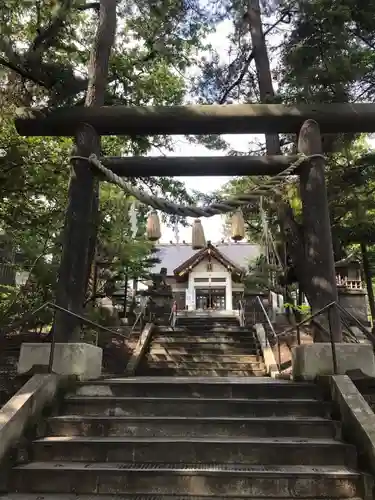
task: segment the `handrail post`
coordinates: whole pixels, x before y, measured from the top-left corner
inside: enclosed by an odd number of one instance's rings
[[[273,334],[274,338],[276,338],[276,342],[278,351],[278,359],[279,357],[278,368],[279,372],[281,372],[281,345],[279,340],[279,336],[276,333],[270,320],[262,302],[259,296],[256,296],[256,299],[259,303],[262,311],[271,330]],[[254,310],[254,314],[255,316],[255,312]]]
[[[333,334],[332,329],[332,322],[331,317],[332,307],[336,308],[336,304],[333,305],[333,306],[329,308],[327,312],[328,316],[330,339],[332,354],[333,371],[335,375],[338,374],[337,358],[336,353],[336,348]]]
[[[300,327],[297,323],[297,344],[300,345],[301,345]]]
[[[53,368],[55,345],[55,340],[54,327],[53,325],[51,333],[52,337],[51,336],[50,350],[48,368],[48,373],[52,373],[53,372]]]

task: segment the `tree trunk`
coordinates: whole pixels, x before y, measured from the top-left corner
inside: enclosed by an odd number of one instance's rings
[[[273,101],[275,96],[271,75],[269,59],[263,31],[259,0],[248,0],[248,9],[245,17],[248,21],[257,73],[260,97],[262,103]],[[281,229],[287,244],[287,251],[291,255],[298,279],[301,284],[303,279],[303,287],[304,289],[308,281],[303,278],[306,271],[303,260],[303,237],[299,226],[294,219],[293,215],[293,211],[289,204],[281,201],[278,204],[278,212]],[[281,152],[280,143],[278,135],[266,135],[266,147],[267,155],[279,155]]]
[[[98,221],[98,181],[86,161],[76,161],[72,169],[68,195],[68,204],[64,230],[62,255],[60,266],[56,300],[59,306],[77,313],[81,313],[85,297],[88,282],[88,278],[95,252],[95,246]],[[101,0],[98,26],[89,65],[89,83],[86,96],[85,107],[103,106],[107,81],[110,53],[114,42],[116,27],[116,0]],[[93,153],[99,156],[100,152],[100,138],[94,129],[89,125],[83,124],[76,133],[76,147],[75,154],[86,157]],[[55,318],[55,335],[57,342],[73,342],[79,340],[79,321],[74,317],[63,312],[57,312]]]
[[[338,302],[338,298],[331,229],[327,192],[325,178],[325,158],[316,158],[307,162],[301,167],[300,178],[300,194],[302,202],[302,208],[304,231],[305,261],[308,272],[309,282],[307,292],[313,314],[331,302]],[[322,154],[322,144],[319,126],[314,120],[307,120],[303,126],[300,133],[298,143],[298,150],[305,155]],[[334,342],[342,342],[341,320],[339,310],[335,306],[329,311]]]
[[[248,5],[247,20],[248,20],[257,74],[260,96],[260,101],[265,104],[273,102],[275,95],[272,80],[268,55],[262,24],[259,0],[249,0]],[[280,154],[280,143],[278,134],[266,134],[266,145],[267,155],[276,155]]]
[[[278,200],[278,210],[280,226],[286,240],[287,248],[293,263],[299,284],[306,296],[313,310],[317,310],[328,302],[322,303],[320,292],[314,282],[315,268],[307,265],[305,248],[306,242],[304,231],[294,219],[293,211],[289,203]],[[263,32],[259,0],[248,0],[248,10],[245,17],[248,21],[257,72],[261,103],[273,102],[275,97],[267,49]],[[266,135],[266,148],[268,156],[280,154],[280,143],[278,135]],[[329,237],[324,230],[324,236],[329,239],[330,245],[325,248],[325,252],[329,253],[329,275],[332,271],[330,250],[332,247],[330,227],[328,225]],[[330,275],[329,282],[332,289],[332,298],[337,294],[335,276]],[[304,230],[309,223],[305,217]],[[339,327],[334,321],[336,330],[341,331]],[[323,188],[326,197],[325,184]],[[309,210],[306,205],[305,213]]]
[[[372,280],[372,275],[368,257],[367,245],[365,242],[361,242],[361,249],[362,257],[363,269],[366,285],[370,309],[373,325],[375,320],[375,304],[373,287]]]

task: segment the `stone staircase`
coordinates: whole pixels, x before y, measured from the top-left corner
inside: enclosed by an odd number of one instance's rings
[[[57,415],[46,419],[44,435],[34,440],[30,447],[29,462],[17,464],[10,472],[1,500],[170,500],[279,499],[352,499],[366,498],[366,480],[358,470],[355,447],[340,440],[340,424],[331,419],[331,403],[321,400],[318,388],[313,384],[273,380],[269,378],[154,378],[138,377],[131,379],[110,379],[78,384],[75,392],[65,398]]]
[[[150,376],[173,376],[262,376],[267,375],[258,340],[253,329],[241,328],[236,317],[223,317],[199,317],[179,318],[174,329],[159,327],[157,332],[153,334],[149,349],[137,373]]]

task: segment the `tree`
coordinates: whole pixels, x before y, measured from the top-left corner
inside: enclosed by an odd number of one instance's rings
[[[197,90],[209,92],[213,99],[222,102],[229,98],[245,101],[278,102],[290,102],[294,100],[312,102],[316,99],[324,102],[349,100],[357,89],[356,99],[365,88],[358,88],[358,79],[370,79],[371,67],[366,65],[373,55],[369,52],[372,36],[371,22],[366,22],[364,16],[358,14],[352,2],[342,2],[343,7],[338,7],[336,2],[327,0],[310,2],[275,2],[267,8],[264,4],[262,15],[258,0],[232,2],[229,16],[233,22],[233,33],[230,37],[232,60],[229,64],[222,64],[218,58],[208,62]],[[311,286],[314,269],[306,270],[305,247],[308,234],[290,203],[279,203],[277,218],[282,228],[282,234],[287,236],[287,246],[300,282],[313,308],[318,309],[325,304],[316,302],[317,295]],[[273,52],[274,47],[267,47],[265,41],[269,29],[278,30],[285,23],[289,23],[291,29],[284,33],[281,49],[282,59],[273,75],[270,70],[269,54]],[[324,137],[324,150],[329,153],[349,146],[355,136],[343,137]],[[293,138],[285,137],[278,143],[276,139],[266,138],[267,153],[278,153],[285,143],[290,143]],[[221,75],[221,84],[227,79],[228,84],[220,101],[218,89],[215,85],[217,75]],[[273,91],[273,80],[278,79],[278,96]],[[370,3],[363,9],[369,14],[371,8]],[[238,180],[237,186],[248,183],[244,180]],[[244,56],[242,47],[246,47],[248,58]],[[330,63],[327,69],[325,49]],[[255,63],[256,75],[251,67],[251,62]],[[249,26],[249,33],[246,33],[246,22]],[[273,214],[271,209],[270,218],[273,223]],[[360,65],[352,65],[355,59]],[[291,150],[297,146],[292,143]]]
[[[51,290],[55,290],[55,275],[61,247],[61,231],[68,179],[67,165],[71,147],[71,140],[39,139],[24,139],[16,134],[12,122],[15,107],[21,105],[46,105],[53,107],[69,104],[82,105],[83,101],[96,100],[91,91],[86,92],[89,76],[87,70],[89,49],[94,40],[93,34],[100,10],[99,2],[86,3],[59,0],[52,9],[53,2],[17,2],[6,0],[0,13],[3,35],[0,45],[0,84],[2,108],[1,129],[0,179],[3,187],[0,208],[3,229],[12,235],[14,246],[32,246],[35,254],[44,241],[47,228],[52,230],[47,254],[52,255],[50,261],[41,260],[51,271]],[[116,103],[135,104],[179,104],[182,100],[186,89],[182,72],[195,61],[194,49],[201,44],[202,35],[214,25],[217,16],[191,2],[187,5],[172,0],[157,6],[145,1],[130,2],[117,2],[117,12],[121,24],[109,63],[108,83],[103,94],[103,77],[101,84],[102,98],[106,104]],[[151,146],[172,148],[167,138],[110,137],[102,140],[101,153],[110,155],[129,154],[145,154]],[[161,195],[166,194],[176,201],[192,201],[181,183],[168,178],[132,179],[134,184]],[[24,227],[30,227],[30,238],[38,238],[38,245],[23,237]],[[104,221],[107,209],[104,202],[100,207],[100,220]],[[92,233],[94,237],[96,222],[93,216]],[[106,188],[103,184],[100,192],[105,192]]]

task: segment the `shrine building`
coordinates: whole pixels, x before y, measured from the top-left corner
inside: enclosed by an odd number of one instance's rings
[[[163,244],[155,245],[158,251],[157,257],[162,261],[153,267],[152,272],[159,272],[162,267],[167,270],[167,283],[170,285],[179,310],[236,310],[244,289],[242,278],[248,271],[249,265],[253,264],[262,253],[260,245],[245,243],[220,243],[215,245],[208,241],[206,246],[199,250],[193,250],[190,244],[185,243],[179,244]]]

